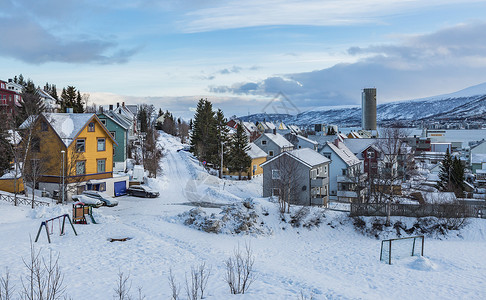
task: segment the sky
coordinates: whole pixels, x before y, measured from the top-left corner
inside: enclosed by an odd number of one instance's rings
[[[293,113],[330,107],[359,105],[363,88],[376,86],[378,103],[420,98],[453,92],[486,81],[486,1],[422,0],[309,0],[225,1],[165,0],[103,0],[0,0],[1,37],[0,42],[0,79],[5,80],[21,73],[42,87],[46,82],[56,84],[58,90],[71,84],[90,96],[88,102],[104,106],[118,102],[133,103],[148,103],[187,119],[192,117],[197,101],[202,98],[210,100],[215,108],[221,108],[227,117],[258,113],[288,112]],[[290,111],[275,103],[290,103]]]

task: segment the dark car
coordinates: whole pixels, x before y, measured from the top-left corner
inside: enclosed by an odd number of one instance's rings
[[[154,198],[159,196],[159,192],[156,191],[149,188],[145,186],[137,185],[132,185],[134,186],[130,186],[127,190],[128,195],[148,198],[146,197]]]
[[[115,199],[102,192],[90,190],[86,190],[88,191],[83,191],[81,195],[96,199],[97,199],[103,202],[103,205],[110,207],[116,206],[118,205],[118,201]]]

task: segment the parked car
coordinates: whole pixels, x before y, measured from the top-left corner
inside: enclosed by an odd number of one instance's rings
[[[190,146],[185,146],[182,148],[177,150],[177,152],[183,151],[188,152],[190,152]]]
[[[87,191],[83,191],[81,195],[96,199],[97,199],[103,202],[103,205],[110,207],[117,206],[119,202],[106,194],[102,192],[90,190]]]
[[[98,199],[89,197],[85,195],[73,195],[72,198],[74,201],[78,201],[90,206],[95,207],[93,208],[98,208],[104,205],[104,202]]]
[[[159,196],[159,192],[156,191],[149,188],[149,187],[138,185],[132,185],[134,186],[130,186],[127,190],[128,195],[140,197],[147,197],[154,198]]]

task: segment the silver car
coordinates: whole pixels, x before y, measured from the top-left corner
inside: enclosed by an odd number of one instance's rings
[[[118,205],[118,201],[115,199],[102,192],[89,190],[87,191],[83,191],[81,195],[82,195],[102,201],[104,206],[112,207]]]

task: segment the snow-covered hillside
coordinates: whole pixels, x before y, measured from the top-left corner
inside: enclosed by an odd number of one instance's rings
[[[392,102],[377,105],[377,118],[378,122],[383,122],[401,120],[417,120],[424,119],[431,121],[443,119],[456,120],[483,118],[486,116],[486,83],[476,85],[453,93],[430,97],[417,99]],[[346,108],[320,108],[307,111],[292,116],[286,115],[272,115],[266,118],[268,120],[274,120],[283,121],[290,124],[305,125],[320,123],[336,124],[350,126],[356,126],[360,124],[361,120],[361,108],[357,106]],[[261,114],[241,117],[246,120],[261,121],[265,115]],[[379,94],[378,96],[378,103],[380,103]]]
[[[219,179],[206,173],[188,152],[176,151],[183,146],[172,137],[163,134],[159,143],[165,148],[166,154],[161,164],[164,174],[156,179],[151,179],[149,185],[160,192],[161,197],[153,199],[136,198],[126,196],[118,198],[120,204],[113,208],[103,207],[95,210],[95,218],[100,224],[76,225],[77,236],[68,228],[65,236],[59,236],[56,223],[52,237],[52,244],[48,244],[44,233],[35,246],[46,254],[50,251],[60,255],[59,263],[65,276],[66,293],[74,299],[113,299],[118,272],[129,274],[133,295],[140,286],[147,299],[170,299],[168,276],[171,268],[181,288],[181,298],[185,299],[185,276],[196,266],[204,262],[212,271],[204,299],[299,299],[301,291],[309,300],[311,295],[316,299],[482,299],[486,293],[486,263],[484,259],[486,220],[474,220],[458,234],[443,239],[429,238],[425,239],[425,257],[410,257],[388,265],[379,261],[380,240],[356,232],[351,219],[344,213],[314,209],[318,214],[324,213],[320,226],[311,228],[295,227],[281,221],[276,205],[261,197],[261,177],[241,182]],[[27,207],[16,207],[0,201],[0,275],[8,267],[13,285],[18,292],[23,287],[19,277],[25,270],[22,259],[29,257],[29,239],[34,237],[42,220],[71,211],[71,206],[58,206],[33,210]],[[263,234],[217,234],[204,232],[184,224],[183,217],[198,201],[207,215],[214,213],[217,217],[221,211],[220,206],[240,202],[249,197],[254,198],[253,203],[261,213],[258,218],[268,230]],[[224,260],[231,256],[237,246],[243,247],[249,243],[254,251],[256,280],[245,295],[232,296],[223,278],[225,273]],[[126,242],[109,242],[108,238],[132,237]]]

